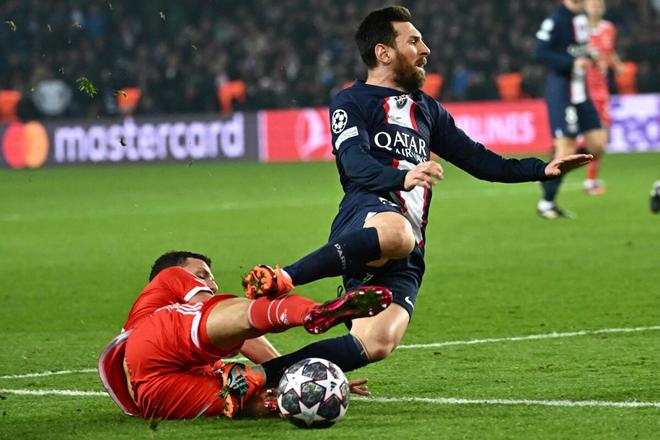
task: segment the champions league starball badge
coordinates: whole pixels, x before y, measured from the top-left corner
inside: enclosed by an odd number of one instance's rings
[[[333,112],[332,117],[331,125],[332,131],[336,134],[340,133],[346,126],[348,118],[345,111],[341,109],[338,109]]]

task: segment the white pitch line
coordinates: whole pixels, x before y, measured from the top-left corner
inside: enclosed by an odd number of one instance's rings
[[[588,400],[584,401],[552,400],[503,399],[479,399],[445,398],[401,397],[357,397],[353,400],[370,403],[415,403],[449,405],[513,405],[536,406],[569,407],[605,407],[628,408],[660,408],[660,402],[626,401],[621,402]],[[31,395],[44,396],[49,395],[95,397],[108,397],[107,393],[95,391],[57,390],[0,389],[0,393],[20,395]]]
[[[0,379],[19,379],[26,378],[45,377],[61,375],[73,374],[96,373],[98,369],[94,368],[89,368],[87,369],[69,370],[53,371],[49,371],[34,373],[30,373],[11,375],[0,376]],[[242,362],[248,361],[248,359],[238,356],[240,357],[231,358],[231,361]]]
[[[24,378],[45,377],[59,375],[89,373],[98,371],[94,368],[95,369],[66,370],[56,371],[50,371],[35,373],[31,373],[12,375],[0,376],[0,379],[17,379]]]
[[[583,336],[616,333],[628,333],[660,330],[660,325],[656,326],[637,327],[627,328],[610,328],[594,330],[587,330],[561,333],[555,332],[550,333],[521,336],[482,339],[460,340],[423,344],[416,344],[400,345],[397,349],[416,349],[435,348],[447,346],[468,345],[473,345],[490,343],[550,339]],[[37,377],[45,377],[58,375],[88,373],[96,372],[96,369],[81,369],[79,370],[47,371],[47,372],[21,374],[0,376],[0,379],[15,379]],[[233,361],[244,362],[248,360],[240,356],[230,359]]]
[[[626,401],[621,402],[588,400],[584,401],[552,400],[501,399],[474,399],[452,398],[434,398],[412,397],[353,397],[352,399],[363,402],[382,403],[401,403],[405,402],[447,405],[518,405],[541,406],[566,407],[606,407],[629,408],[642,408],[647,407],[656,408],[660,408],[660,402]]]
[[[435,348],[447,346],[464,345],[472,345],[502,342],[508,342],[532,340],[550,339],[572,337],[593,335],[615,333],[626,333],[650,331],[655,331],[660,330],[660,326],[648,326],[646,327],[622,328],[613,328],[560,333],[556,332],[523,336],[495,338],[449,341],[425,344],[416,344],[400,345],[397,349],[414,349]]]
[[[108,397],[108,394],[105,392],[89,391],[65,390],[58,390],[50,389],[40,390],[18,389],[0,389],[0,393],[14,394],[19,395],[37,395],[41,396],[48,395],[79,396],[86,396],[99,397],[104,396]]]

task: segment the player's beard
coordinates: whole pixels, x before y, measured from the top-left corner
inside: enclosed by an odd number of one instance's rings
[[[396,61],[393,69],[394,73],[394,82],[403,88],[408,93],[412,92],[422,87],[426,79],[426,73],[422,70],[418,69],[416,65],[406,60],[397,50],[396,55]]]

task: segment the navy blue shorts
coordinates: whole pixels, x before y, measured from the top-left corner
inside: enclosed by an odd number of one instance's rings
[[[385,287],[392,291],[395,303],[405,308],[411,317],[422,280],[425,268],[424,259],[424,252],[416,245],[412,253],[404,258],[390,261],[384,266],[379,268],[365,267],[343,277],[344,287],[348,291],[364,285],[375,285]],[[377,213],[384,212],[395,212],[401,214],[399,206],[386,199],[372,193],[352,193],[345,196],[340,205],[339,211],[333,222],[329,240],[332,241],[343,235],[363,228],[366,220]]]
[[[591,99],[589,99],[579,104],[572,104],[570,100],[570,86],[568,80],[554,76],[546,79],[545,92],[545,98],[548,110],[551,132],[553,138],[566,137],[577,137],[578,134],[602,127],[599,115]]]

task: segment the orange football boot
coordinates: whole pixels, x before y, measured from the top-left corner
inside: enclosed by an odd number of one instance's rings
[[[266,296],[274,298],[289,292],[295,288],[289,275],[285,272],[277,265],[274,269],[266,265],[257,265],[243,279],[242,283],[245,291],[245,296],[249,299],[255,299],[259,297]]]

